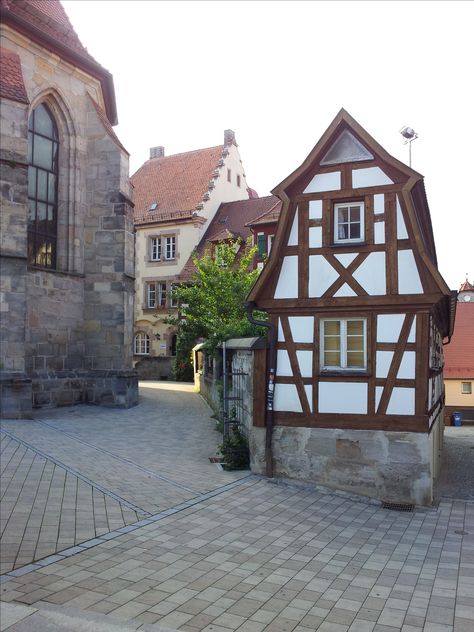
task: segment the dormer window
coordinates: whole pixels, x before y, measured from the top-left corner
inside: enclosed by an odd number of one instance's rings
[[[338,203],[334,205],[334,243],[352,243],[364,241],[364,202],[353,202],[349,203],[345,202],[343,203]]]

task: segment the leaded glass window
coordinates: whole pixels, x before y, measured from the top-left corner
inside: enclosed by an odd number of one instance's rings
[[[52,269],[56,269],[57,245],[58,152],[59,144],[57,127],[51,112],[45,104],[41,104],[32,111],[29,121],[28,136],[28,265]]]

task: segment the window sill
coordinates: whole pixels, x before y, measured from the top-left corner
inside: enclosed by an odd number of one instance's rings
[[[347,240],[349,241],[344,241],[334,242],[330,245],[337,248],[338,247],[342,247],[363,246],[367,246],[368,242],[364,240],[362,241],[351,241]]]
[[[347,369],[333,370],[321,370],[318,377],[337,377],[342,376],[346,377],[350,376],[365,377],[371,377],[371,374],[365,370]]]

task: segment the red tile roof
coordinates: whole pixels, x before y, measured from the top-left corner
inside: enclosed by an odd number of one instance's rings
[[[275,205],[275,201],[279,204],[279,200],[274,195],[262,198],[255,198],[246,200],[222,203],[219,208],[194,252],[202,256],[210,246],[210,242],[216,242],[232,238],[241,238],[245,240],[252,235],[250,227],[255,217],[260,217]],[[190,256],[180,276],[180,281],[187,281],[191,279],[195,270],[195,266]]]
[[[469,282],[467,278],[466,277],[466,281],[460,286],[459,292],[468,291],[474,291],[474,286]]]
[[[0,15],[3,22],[30,38],[49,50],[57,54],[63,59],[83,70],[100,81],[104,95],[107,117],[113,125],[117,124],[117,118],[115,98],[112,75],[98,63],[82,44],[59,0],[0,0]]]
[[[213,178],[213,173],[218,167],[218,162],[225,147],[221,146],[197,150],[148,160],[142,166],[131,178],[134,187],[135,209],[135,223],[156,222],[167,218],[170,213],[180,213],[181,217],[191,217],[192,213],[207,191],[209,183]],[[152,203],[158,203],[156,210],[148,211]]]
[[[251,220],[246,226],[252,227],[265,224],[274,223],[278,222],[281,210],[282,204],[280,199],[273,195],[263,199],[268,201],[269,208],[260,215]]]
[[[0,96],[18,102],[28,104],[29,102],[24,83],[20,59],[18,54],[0,46],[0,64],[1,68],[0,79]]]
[[[110,123],[104,111],[89,94],[89,97],[106,131],[113,141],[122,149],[129,155],[129,153],[122,144],[117,136]]]
[[[474,379],[474,303],[457,302],[456,316],[453,336],[450,343],[444,347],[445,362],[444,373],[444,378],[459,379],[465,378]]]
[[[96,63],[94,59],[80,41],[66,13],[64,8],[59,0],[1,0],[2,9],[4,8],[17,17],[23,20],[33,27],[41,30],[43,34],[48,36],[72,49],[81,56]]]

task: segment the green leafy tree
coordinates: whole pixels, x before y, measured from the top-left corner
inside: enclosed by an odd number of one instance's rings
[[[219,244],[213,253],[209,250],[201,257],[193,256],[196,271],[190,284],[181,286],[174,291],[175,296],[181,306],[182,318],[167,320],[177,327],[177,345],[175,369],[176,380],[192,380],[193,374],[191,351],[199,338],[205,338],[208,352],[214,353],[219,344],[230,337],[240,337],[266,334],[265,330],[254,326],[247,320],[244,304],[247,296],[260,271],[251,268],[257,249],[249,240],[243,245],[241,240],[231,240]]]

